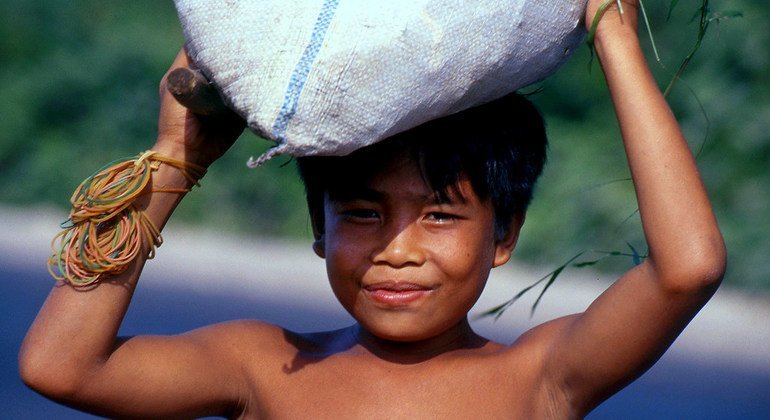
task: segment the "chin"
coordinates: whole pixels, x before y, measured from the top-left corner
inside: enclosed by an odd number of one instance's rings
[[[410,343],[428,340],[437,336],[450,329],[450,327],[444,328],[428,326],[421,322],[417,321],[411,321],[407,323],[390,322],[385,319],[380,322],[371,323],[363,321],[359,323],[364,329],[372,335],[382,340],[405,343]]]

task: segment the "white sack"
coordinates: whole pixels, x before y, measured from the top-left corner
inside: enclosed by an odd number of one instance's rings
[[[567,59],[586,34],[581,22],[587,0],[256,0],[175,0],[189,53],[196,64],[219,89],[227,104],[243,117],[254,132],[279,143],[257,161],[261,162],[278,153],[295,155],[342,155],[433,119],[489,101],[545,78]]]

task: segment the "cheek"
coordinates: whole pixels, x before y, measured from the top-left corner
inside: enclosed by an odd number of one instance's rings
[[[344,267],[353,264],[361,264],[366,256],[367,244],[358,237],[361,235],[355,235],[340,229],[329,230],[324,240],[326,252],[327,262],[336,266],[338,265]]]
[[[368,262],[366,255],[365,247],[361,244],[346,240],[334,231],[328,233],[325,241],[326,255],[325,260],[326,264],[327,276],[334,293],[344,306],[352,305],[358,292],[358,287],[363,274],[368,268]]]
[[[338,279],[349,277],[353,274],[352,272],[355,268],[355,250],[347,246],[343,243],[327,242],[326,247],[326,266],[329,279],[335,284]]]
[[[447,286],[451,288],[449,295],[461,306],[470,308],[482,293],[494,261],[495,254],[494,237],[490,235],[479,235],[475,234],[460,238],[454,238],[455,246],[446,246],[443,251],[441,268],[446,279],[451,279]]]
[[[433,248],[447,266],[452,267],[460,271],[473,272],[486,269],[486,267],[490,267],[495,255],[495,247],[494,236],[480,229],[476,230],[475,229],[468,232],[463,232],[463,234],[445,238],[439,238]]]

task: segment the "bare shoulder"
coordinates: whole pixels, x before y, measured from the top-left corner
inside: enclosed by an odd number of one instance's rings
[[[286,346],[301,348],[310,352],[313,348],[329,341],[340,335],[341,330],[307,333],[298,333],[264,321],[247,319],[230,321],[209,325],[186,333],[202,340],[216,342],[220,344],[232,344],[239,347],[244,345],[248,347],[257,346],[265,349],[274,348],[279,349]]]
[[[207,353],[217,353],[216,359],[226,363],[239,366],[240,370],[253,380],[259,381],[280,376],[284,373],[284,367],[296,362],[298,358],[312,358],[325,357],[349,348],[352,344],[342,330],[310,333],[297,333],[264,321],[254,320],[236,320],[206,326],[183,334],[206,349]]]
[[[546,346],[566,328],[578,318],[581,314],[572,314],[548,321],[534,327],[524,333],[511,345],[511,349],[521,346],[522,349],[531,349],[531,347],[541,347]]]
[[[222,340],[234,340],[259,338],[280,333],[282,328],[264,321],[247,319],[228,321],[209,325],[190,331],[188,334]]]
[[[256,352],[261,354],[280,353],[288,342],[288,337],[292,334],[282,328],[264,321],[254,320],[235,320],[210,325],[187,332],[185,336],[202,344],[214,348],[219,352],[226,352],[236,356],[245,353],[252,355]]]

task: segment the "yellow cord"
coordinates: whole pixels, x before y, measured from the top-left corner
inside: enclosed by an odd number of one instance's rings
[[[123,158],[110,163],[85,180],[74,192],[70,201],[72,206],[69,219],[61,225],[65,229],[53,238],[52,245],[53,254],[49,260],[48,269],[54,278],[78,287],[93,285],[106,277],[123,273],[137,257],[146,245],[148,260],[155,256],[155,248],[163,244],[159,229],[134,202],[150,183],[152,174],[162,164],[167,164],[180,170],[191,184],[199,186],[198,180],[205,175],[206,169],[198,165],[164,156],[154,151],[147,151],[134,158]],[[151,192],[181,193],[188,192],[189,188],[175,189],[157,188]]]

